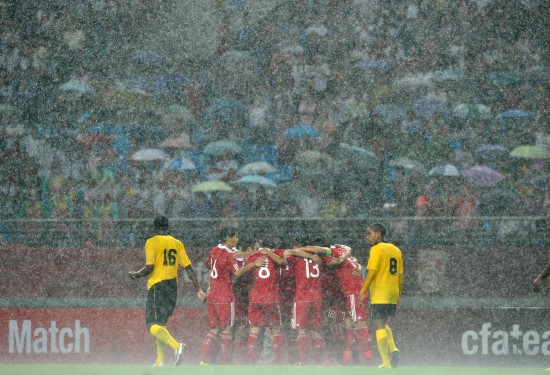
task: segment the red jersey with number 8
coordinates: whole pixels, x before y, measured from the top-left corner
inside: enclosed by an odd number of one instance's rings
[[[249,303],[264,302],[280,302],[278,267],[269,256],[257,252],[250,255],[247,259],[246,264],[254,263],[258,259],[267,258],[268,262],[268,267],[262,267],[254,268],[251,272],[253,279],[249,295]],[[277,249],[272,252],[279,256],[283,257],[284,250],[277,250]]]

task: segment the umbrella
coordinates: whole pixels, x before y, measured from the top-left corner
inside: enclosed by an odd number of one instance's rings
[[[410,74],[396,80],[394,83],[395,86],[403,88],[403,87],[407,88],[417,88],[423,86],[430,86],[432,83],[432,74]]]
[[[8,115],[16,114],[20,112],[20,110],[16,108],[16,107],[9,104],[0,104],[0,114],[10,116]]]
[[[448,116],[450,113],[446,103],[440,99],[429,97],[425,97],[420,99],[416,100],[412,103],[412,109],[416,115],[427,119],[431,118],[436,114],[440,114],[443,116]]]
[[[133,160],[140,161],[146,161],[161,160],[168,159],[169,155],[162,150],[160,149],[149,148],[145,148],[138,151],[131,155],[131,159]]]
[[[159,147],[166,148],[178,148],[187,149],[191,148],[190,140],[189,136],[185,133],[177,137],[164,139],[159,145]]]
[[[476,165],[462,171],[461,173],[465,180],[475,185],[485,187],[490,187],[495,185],[504,179],[504,176],[498,172],[486,166]]]
[[[443,165],[437,166],[433,168],[428,172],[429,176],[435,176],[437,177],[442,176],[455,177],[460,176],[460,174],[458,170],[454,165],[450,164],[445,164],[447,165]]]
[[[341,155],[350,157],[354,165],[357,167],[368,169],[378,169],[380,165],[380,161],[377,157],[372,151],[367,148],[356,146],[350,145],[346,143],[340,143],[340,150]]]
[[[193,162],[187,158],[183,157],[179,157],[181,158],[175,158],[168,161],[164,164],[163,169],[176,170],[181,170],[179,171],[188,170],[195,170],[196,168]]]
[[[373,114],[382,116],[385,122],[392,123],[397,120],[403,121],[406,117],[406,113],[404,109],[400,106],[396,104],[380,104],[375,107]]]
[[[365,59],[355,64],[356,67],[367,70],[370,69],[374,69],[385,68],[387,65],[386,61],[382,60],[373,60]]]
[[[426,169],[424,165],[419,162],[410,159],[405,157],[399,157],[401,158],[394,159],[389,162],[389,164],[395,167],[400,167],[408,170],[420,172],[422,174],[426,174]]]
[[[507,147],[497,144],[486,144],[481,146],[480,146],[474,151],[478,155],[485,155],[489,154],[494,155],[508,155],[509,151]]]
[[[148,50],[140,50],[131,57],[130,62],[136,65],[155,65],[160,64],[165,61],[165,56],[161,53],[156,51]]]
[[[276,188],[277,184],[271,180],[265,177],[259,175],[255,175],[251,174],[252,175],[246,175],[235,181],[235,185],[236,184],[251,186],[259,186],[267,188]]]
[[[307,125],[294,125],[289,127],[283,132],[283,136],[287,138],[295,139],[306,138],[316,138],[320,137],[320,133],[312,127]]]
[[[202,182],[192,187],[191,190],[194,193],[198,193],[219,192],[230,192],[232,189],[232,187],[226,183],[222,181],[217,180],[208,181]]]
[[[491,72],[485,75],[485,79],[493,84],[497,86],[512,86],[519,85],[523,83],[523,78],[518,74],[514,72],[510,71],[500,71],[498,72]]]
[[[236,142],[228,140],[222,140],[218,141],[212,142],[206,145],[203,151],[204,154],[211,156],[220,156],[224,155],[228,153],[233,155],[234,154],[238,154],[242,152],[242,147],[237,144]]]
[[[432,78],[434,81],[441,82],[451,80],[459,80],[464,78],[465,77],[464,73],[452,70],[444,70],[440,71],[436,71],[432,73]]]
[[[476,120],[481,119],[487,119],[491,118],[491,109],[483,104],[467,103],[463,103],[453,108],[453,113],[455,117],[466,119],[472,119]]]
[[[503,119],[528,119],[532,116],[531,115],[530,113],[519,109],[512,109],[514,110],[510,110],[497,114],[496,118],[500,120]]]
[[[510,156],[519,158],[534,159],[550,159],[550,150],[543,147],[530,145],[522,145],[524,146],[519,146],[515,148],[510,152]]]
[[[80,95],[88,94],[93,96],[96,92],[96,91],[91,85],[85,82],[73,80],[71,80],[59,86],[59,90],[66,92],[71,92]]]
[[[247,164],[240,169],[239,174],[244,175],[245,175],[252,174],[250,175],[259,174],[265,174],[274,173],[278,170],[277,169],[267,162],[254,162]]]

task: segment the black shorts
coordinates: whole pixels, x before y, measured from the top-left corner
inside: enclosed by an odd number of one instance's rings
[[[176,306],[177,296],[177,282],[175,278],[168,280],[162,281],[153,285],[148,291],[146,305],[146,323],[148,326],[152,324],[166,325],[168,319],[172,314]]]
[[[371,304],[370,318],[373,319],[386,319],[391,316],[395,316],[396,314],[396,304]]]

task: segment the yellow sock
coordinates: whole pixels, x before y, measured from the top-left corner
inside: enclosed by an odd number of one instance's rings
[[[170,346],[173,350],[177,350],[179,347],[179,343],[173,338],[169,332],[164,326],[159,326],[161,325],[153,324],[150,329],[150,333],[158,340],[165,344]]]
[[[392,353],[397,350],[398,350],[395,344],[392,331],[388,325],[385,325],[385,328],[387,336],[387,341],[389,352]]]
[[[376,330],[376,338],[379,351],[382,361],[382,365],[386,368],[391,368],[389,357],[388,349],[387,334],[385,329],[378,329],[380,330]]]
[[[164,352],[167,345],[159,340],[160,339],[156,339],[157,349],[157,359],[155,363],[157,366],[164,362]]]

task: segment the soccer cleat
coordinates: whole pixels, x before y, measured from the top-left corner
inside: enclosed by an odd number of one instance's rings
[[[398,367],[399,362],[400,358],[400,354],[399,350],[394,350],[396,351],[391,352],[390,361],[391,367],[394,368]]]
[[[175,352],[175,359],[174,366],[179,366],[177,365],[181,364],[183,357],[182,355],[186,345],[185,343],[180,343],[178,348]]]
[[[388,369],[392,367],[390,366],[391,367],[386,367],[382,364],[380,365],[379,366],[378,364],[377,369]]]
[[[160,367],[164,367],[164,363],[160,363],[158,364],[156,363],[152,366],[156,368]]]
[[[201,360],[199,364],[201,366],[207,366],[210,364],[208,363],[207,363]]]

